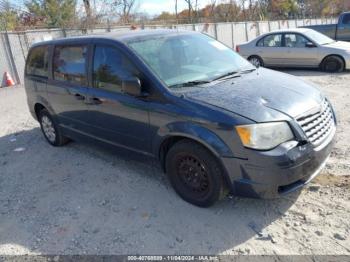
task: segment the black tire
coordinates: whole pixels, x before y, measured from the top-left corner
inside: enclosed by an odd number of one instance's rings
[[[345,68],[345,64],[343,60],[340,57],[336,56],[330,56],[325,58],[321,65],[321,69],[326,72],[333,73],[343,72]]]
[[[223,180],[223,174],[221,166],[217,159],[205,148],[199,144],[186,139],[178,142],[173,146],[171,147],[166,156],[166,170],[170,181],[174,189],[181,198],[194,205],[201,207],[208,207],[212,205],[227,194],[226,187]]]
[[[53,146],[62,146],[69,142],[69,139],[63,136],[62,133],[57,124],[50,114],[47,110],[48,109],[42,109],[39,113],[39,117],[38,117],[41,128],[41,129],[46,140]],[[55,135],[53,136],[55,137],[51,136],[51,131]],[[48,126],[51,121],[51,127]],[[48,132],[48,129],[50,129],[50,132]]]
[[[249,62],[258,68],[259,67],[263,67],[264,65],[264,63],[261,57],[254,55],[252,57],[251,55],[248,59]]]

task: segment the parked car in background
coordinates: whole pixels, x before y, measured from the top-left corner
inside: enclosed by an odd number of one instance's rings
[[[277,197],[302,187],[317,175],[325,164],[333,146],[336,129],[336,118],[330,102],[318,89],[290,75],[262,68],[257,69],[235,52],[221,43],[203,34],[192,32],[172,30],[145,31],[61,39],[36,44],[30,49],[26,64],[25,87],[30,113],[39,121],[44,137],[52,146],[62,146],[71,139],[78,140],[84,138],[102,142],[157,158],[160,162],[176,192],[186,201],[199,206],[210,206],[229,192],[243,196],[270,198]]]
[[[305,28],[309,28],[317,31],[328,36],[329,37],[335,40],[342,41],[350,41],[350,12],[346,12],[342,14],[341,14],[339,18],[338,19],[338,23],[336,24],[317,25],[303,26]]]
[[[300,28],[295,29],[279,30],[262,35],[251,41],[245,44],[236,46],[236,51],[249,60],[254,66],[279,67],[292,67],[319,68],[328,72],[341,72],[346,69],[350,69],[350,43],[340,41],[336,41],[312,29]]]

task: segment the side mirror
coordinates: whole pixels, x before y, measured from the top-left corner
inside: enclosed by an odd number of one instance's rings
[[[309,48],[313,48],[317,46],[315,44],[311,42],[307,42],[305,45],[305,47]]]
[[[135,96],[137,97],[142,95],[141,84],[141,82],[139,78],[135,77],[129,77],[129,78],[122,80],[122,90],[123,92],[133,96]]]

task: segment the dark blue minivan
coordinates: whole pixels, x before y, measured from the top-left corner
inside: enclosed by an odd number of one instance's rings
[[[52,146],[62,146],[71,139],[86,137],[154,157],[158,158],[176,192],[185,200],[195,205],[206,207],[211,205],[228,193],[249,197],[274,198],[302,187],[319,173],[331,152],[336,130],[336,119],[331,103],[317,88],[286,74],[262,68],[256,68],[225,45],[203,34],[192,32],[172,30],[144,31],[70,38],[37,43],[32,46],[27,59],[25,73],[25,85],[29,108],[32,114],[40,123],[44,136]]]

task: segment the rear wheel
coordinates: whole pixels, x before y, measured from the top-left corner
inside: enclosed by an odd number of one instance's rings
[[[54,146],[61,146],[65,144],[69,141],[69,139],[63,136],[62,133],[57,124],[54,120],[50,114],[46,109],[42,109],[39,113],[39,120],[42,132],[43,132],[44,136],[49,143]]]
[[[343,72],[345,68],[345,66],[344,62],[340,57],[336,56],[330,56],[326,58],[325,58],[323,62],[322,63],[321,68],[323,71],[332,73]]]
[[[257,56],[253,55],[255,56],[250,56],[248,59],[248,61],[256,67],[258,68],[259,67],[263,67],[264,65],[263,60],[258,56]]]
[[[194,205],[202,207],[208,207],[212,205],[217,201],[226,195],[226,188],[224,184],[222,170],[216,158],[205,148],[199,144],[188,140],[182,140],[171,147],[166,157],[166,168],[167,174],[171,183],[178,195],[186,201]]]

